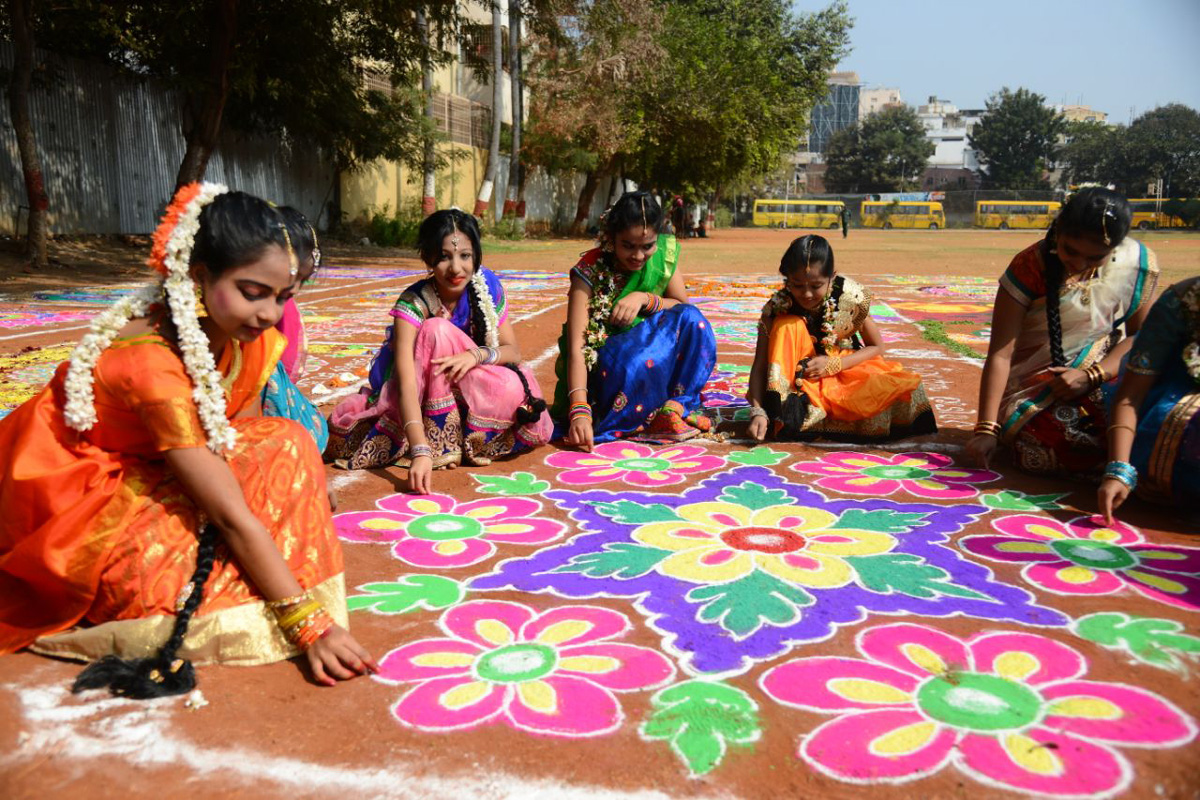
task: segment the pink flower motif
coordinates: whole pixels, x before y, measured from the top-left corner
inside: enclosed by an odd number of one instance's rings
[[[800,472],[824,476],[814,481],[819,487],[847,494],[882,496],[902,490],[920,497],[935,499],[960,500],[975,497],[979,492],[972,484],[991,482],[998,479],[1000,474],[990,470],[956,468],[948,456],[936,453],[911,452],[888,456],[842,451],[819,456],[818,460],[794,464],[791,468]]]
[[[438,494],[426,495],[394,494],[377,501],[378,511],[353,512],[334,515],[335,530],[342,539],[355,542],[390,543],[395,557],[413,566],[429,568],[455,568],[476,564],[492,556],[498,543],[533,545],[546,543],[559,538],[567,528],[561,521],[533,516],[542,510],[540,501],[522,497],[497,497],[458,503],[450,496]]]
[[[716,469],[724,465],[725,458],[707,453],[704,447],[686,444],[657,448],[635,442],[615,441],[597,445],[591,453],[564,451],[555,452],[547,457],[546,464],[565,470],[557,476],[562,482],[572,485],[586,485],[620,480],[637,487],[650,488],[684,483],[686,476]]]
[[[526,605],[502,601],[473,601],[451,608],[442,615],[439,625],[449,638],[431,638],[408,643],[386,654],[380,662],[379,681],[415,685],[392,708],[400,722],[421,730],[440,731],[473,728],[497,721],[531,733],[565,737],[598,736],[618,729],[625,715],[614,693],[653,689],[672,680],[675,669],[666,656],[651,648],[611,641],[629,631],[629,620],[617,611],[591,606],[565,606],[538,613]]]
[[[899,622],[867,629],[855,639],[861,658],[813,657],[796,659],[769,670],[759,682],[765,692],[782,703],[813,712],[839,715],[815,728],[801,743],[798,756],[824,774],[853,783],[902,783],[936,773],[950,764],[983,784],[1042,796],[1111,797],[1128,787],[1133,768],[1115,746],[1156,748],[1173,747],[1192,741],[1198,732],[1194,720],[1170,702],[1145,689],[1082,679],[1087,664],[1075,649],[1033,633],[985,632],[962,639],[925,626]]]
[[[1109,527],[1101,517],[1078,517],[1066,523],[1033,514],[1018,514],[993,519],[992,524],[999,535],[969,535],[959,541],[959,546],[972,553],[992,560],[1027,564],[1021,572],[1026,580],[1050,592],[1067,595],[1108,595],[1129,587],[1154,600],[1189,610],[1200,608],[1200,549],[1180,546],[1160,546],[1147,543],[1137,529],[1118,521]]]

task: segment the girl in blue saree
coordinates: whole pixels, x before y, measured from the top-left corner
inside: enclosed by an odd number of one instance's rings
[[[626,192],[605,215],[600,247],[586,252],[572,270],[567,319],[559,343],[559,355],[555,369],[558,380],[552,414],[556,422],[556,435],[565,435],[567,443],[589,452],[593,445],[628,436],[660,443],[683,441],[711,428],[711,421],[701,413],[701,391],[716,364],[716,341],[710,324],[697,308],[689,304],[679,263],[679,243],[675,237],[658,233],[663,219],[661,208],[648,191]]]
[[[1101,512],[1111,524],[1113,513],[1136,488],[1138,496],[1151,501],[1173,503],[1183,509],[1185,500],[1200,497],[1200,275],[1170,286],[1152,307],[1144,327],[1134,343],[1111,412],[1109,430],[1109,459],[1097,497]]]

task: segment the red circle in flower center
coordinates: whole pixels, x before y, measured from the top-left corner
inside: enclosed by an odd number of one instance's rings
[[[788,530],[771,527],[750,526],[725,530],[719,537],[729,547],[737,550],[761,552],[771,554],[779,554],[798,551],[806,546],[806,538]]]

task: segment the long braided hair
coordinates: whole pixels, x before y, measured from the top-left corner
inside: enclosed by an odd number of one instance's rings
[[[1125,238],[1131,226],[1132,211],[1127,200],[1116,192],[1100,187],[1088,187],[1075,194],[1062,209],[1053,223],[1042,245],[1042,255],[1046,270],[1046,313],[1052,366],[1067,366],[1067,361],[1062,342],[1062,326],[1060,312],[1060,294],[1066,275],[1066,268],[1058,254],[1058,237],[1062,234],[1093,239],[1107,247],[1116,248]]]
[[[199,539],[196,567],[181,597],[186,596],[177,612],[170,636],[154,656],[135,659],[123,659],[115,655],[109,655],[83,669],[72,685],[72,692],[107,687],[113,695],[137,699],[147,699],[182,694],[191,691],[196,685],[195,671],[190,661],[178,658],[177,654],[183,643],[191,619],[203,598],[205,584],[214,567],[218,530],[214,524],[205,525]]]

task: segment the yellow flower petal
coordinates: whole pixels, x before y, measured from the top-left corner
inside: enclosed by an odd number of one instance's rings
[[[475,632],[483,639],[487,642],[493,645],[502,645],[510,643],[513,639],[513,633],[507,626],[496,620],[483,619],[475,622]]]
[[[859,678],[836,678],[828,681],[826,685],[829,691],[847,700],[864,703],[893,704],[911,702],[913,698],[911,694],[895,687],[879,681]]]
[[[557,645],[585,634],[594,627],[592,623],[582,620],[566,620],[551,625],[543,630],[536,638],[538,642],[550,645]]]
[[[998,543],[995,547],[995,549],[1002,552],[1017,553],[1042,554],[1053,552],[1047,543],[1043,542],[1019,540],[1010,540]]]
[[[472,681],[451,688],[440,696],[439,703],[448,710],[454,711],[474,704],[484,699],[492,690],[492,686],[486,682]]]
[[[1041,666],[1040,661],[1028,653],[1017,651],[1009,651],[1000,655],[994,662],[994,670],[997,675],[1015,681],[1022,681],[1037,672]]]
[[[910,661],[931,675],[942,675],[947,672],[948,666],[940,656],[932,650],[922,645],[914,643],[907,643],[900,646],[901,651],[907,656]]]
[[[1059,570],[1056,575],[1059,579],[1067,583],[1078,585],[1090,583],[1094,581],[1096,577],[1095,573],[1092,569],[1077,565],[1076,565]]]
[[[443,540],[445,541],[436,542],[433,547],[434,551],[440,555],[445,556],[454,556],[460,554],[468,548],[463,540]]]
[[[391,531],[404,529],[407,523],[382,517],[376,518],[369,518],[358,523],[360,528],[379,531]]]
[[[522,702],[531,709],[542,714],[549,715],[557,712],[557,694],[552,686],[544,681],[536,680],[517,684],[517,692]]]
[[[838,529],[821,533],[831,537],[841,537],[851,540],[840,542],[827,540],[820,535],[810,540],[805,549],[806,554],[820,553],[832,556],[849,556],[874,555],[888,552],[896,546],[896,539],[890,534],[881,532],[851,529]]]
[[[452,652],[429,652],[420,654],[410,659],[411,663],[416,666],[431,667],[462,667],[469,666],[474,663],[475,657],[469,654]]]
[[[1189,555],[1170,551],[1148,550],[1137,550],[1136,555],[1140,558],[1151,558],[1165,560],[1185,560]]]
[[[660,563],[659,569],[663,574],[689,582],[703,584],[728,582],[743,577],[751,572],[754,567],[754,560],[749,553],[730,551],[721,546],[709,546],[675,553]],[[733,556],[720,563],[714,564],[703,562],[704,557],[716,552],[733,552]]]
[[[604,466],[612,463],[612,459],[603,457],[589,456],[579,456],[573,460],[572,465],[573,468],[581,467]]]
[[[939,725],[933,722],[919,722],[903,726],[879,737],[869,743],[868,750],[875,755],[885,757],[900,757],[916,752],[928,745],[937,733]]]
[[[622,468],[608,467],[608,468],[592,470],[591,475],[594,478],[611,478],[625,474],[628,470]]]
[[[407,503],[410,512],[414,512],[422,514],[430,514],[445,513],[440,504],[435,501],[425,498],[414,498]]]
[[[688,521],[683,523],[671,521],[645,524],[632,531],[631,538],[640,543],[653,547],[675,551],[686,551],[698,548],[710,548],[721,543],[717,537],[725,528]],[[680,535],[679,531],[684,529],[705,533],[706,537]]]
[[[1044,524],[1035,523],[1026,526],[1025,530],[1028,534],[1050,539],[1057,539],[1066,538],[1066,534],[1057,528]]]
[[[745,526],[751,524],[753,510],[740,505],[723,502],[705,502],[685,505],[676,510],[677,515],[683,519],[709,526],[717,526],[721,528]]]
[[[1089,533],[1088,538],[1104,542],[1116,542],[1121,538],[1121,534],[1117,531],[1111,528],[1099,528],[1093,530]]]
[[[491,503],[473,507],[463,512],[463,515],[477,520],[481,520],[496,517],[510,512],[506,505],[498,503]]]
[[[620,660],[606,656],[572,656],[559,659],[558,665],[560,669],[591,674],[602,674],[612,672],[620,668],[622,663]]]
[[[1025,735],[1015,733],[1004,736],[1002,740],[1003,745],[1014,762],[1027,771],[1036,775],[1059,777],[1064,773],[1064,765],[1052,748],[1040,743]]]
[[[511,534],[520,534],[529,532],[532,526],[528,523],[491,523],[486,526],[486,532],[490,534],[502,535]]]
[[[1144,572],[1140,570],[1126,570],[1124,574],[1146,584],[1165,592],[1172,594],[1185,594],[1188,588],[1183,584],[1165,577]]]
[[[1120,707],[1103,698],[1086,696],[1064,698],[1053,701],[1045,709],[1045,714],[1076,718],[1108,720],[1119,719],[1124,715]]]
[[[852,572],[845,562],[837,558],[805,551],[801,556],[818,562],[818,566],[811,568],[799,567],[787,563],[782,555],[754,554],[754,562],[762,569],[772,575],[786,581],[808,587],[823,588],[832,588],[847,585],[852,580]]]

